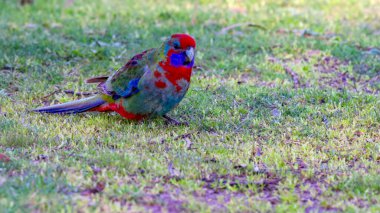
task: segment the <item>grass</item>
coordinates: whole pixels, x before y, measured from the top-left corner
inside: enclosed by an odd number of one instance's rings
[[[0,207],[7,212],[110,211],[228,212],[267,211],[288,212],[317,211],[380,212],[379,180],[380,140],[380,85],[379,34],[380,30],[379,1],[264,1],[198,1],[194,3],[173,1],[136,3],[121,1],[48,1],[36,0],[34,4],[22,7],[15,1],[0,1],[0,153],[10,157],[10,162],[0,161]],[[145,49],[158,46],[162,39],[175,32],[188,32],[197,39],[197,59],[190,90],[179,106],[168,114],[178,119],[190,123],[188,127],[167,126],[160,118],[138,122],[127,121],[117,115],[92,113],[65,116],[30,113],[27,109],[81,98],[63,91],[90,92],[97,90],[92,86],[84,84],[85,79],[94,76],[108,74],[124,64],[131,56]],[[227,27],[237,23],[249,23],[263,25],[267,30],[245,25],[233,28],[225,33]],[[298,77],[299,83],[295,83],[294,76]]]

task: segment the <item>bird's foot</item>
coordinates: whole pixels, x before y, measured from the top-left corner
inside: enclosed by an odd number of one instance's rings
[[[189,126],[188,122],[181,122],[169,117],[170,116],[165,115],[162,117],[166,119],[165,120],[166,124],[169,124],[177,126]]]

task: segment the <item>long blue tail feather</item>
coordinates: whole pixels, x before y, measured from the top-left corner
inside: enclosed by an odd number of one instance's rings
[[[98,96],[94,96],[87,98],[60,104],[44,107],[37,108],[32,110],[32,111],[46,113],[53,113],[72,114],[84,112],[101,105],[107,102],[101,98],[101,97],[97,95]]]

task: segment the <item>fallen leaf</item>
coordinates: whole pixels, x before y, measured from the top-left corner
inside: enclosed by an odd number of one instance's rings
[[[359,131],[357,131],[353,134],[358,137],[362,136],[364,133],[363,132],[358,130]]]
[[[273,63],[276,63],[282,65],[285,72],[291,76],[293,81],[293,87],[296,89],[300,88],[301,85],[300,80],[300,79],[297,73],[291,69],[288,65],[284,63],[280,60],[274,57],[269,57],[269,61]]]
[[[260,147],[258,147],[254,149],[252,153],[254,156],[258,156],[258,157],[262,155],[262,151]]]
[[[10,159],[7,155],[0,153],[0,162],[10,162]]]
[[[44,161],[49,159],[49,157],[47,155],[41,154],[37,156],[36,159],[38,161]]]
[[[184,139],[186,143],[186,149],[188,150],[192,149],[192,144],[193,144],[191,140],[187,137],[185,138]]]
[[[98,191],[96,192],[100,192],[104,190],[105,188],[105,182],[101,182],[103,181],[97,183],[95,189]]]
[[[297,158],[297,161],[296,162],[298,170],[304,169],[308,168],[308,166],[301,158]]]
[[[99,174],[101,172],[101,168],[99,168],[95,166],[94,167],[93,165],[92,170],[94,174]]]
[[[170,176],[175,177],[180,177],[180,172],[175,168],[174,167],[172,162],[170,162],[168,166],[168,171],[170,175]]]
[[[94,188],[92,188],[86,189],[81,192],[81,195],[86,196],[93,194],[99,193],[103,191],[105,188],[105,182],[101,182],[103,181],[99,182],[98,182]]]
[[[277,117],[281,117],[281,110],[280,112],[277,108],[273,108],[271,112],[272,114],[272,116]]]

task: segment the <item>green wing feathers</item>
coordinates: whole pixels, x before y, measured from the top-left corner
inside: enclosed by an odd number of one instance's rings
[[[147,70],[146,67],[149,67],[154,64],[157,64],[157,58],[155,57],[156,49],[150,49],[134,56],[121,68],[108,79],[106,83],[106,87],[110,90],[121,96],[124,96],[126,92],[130,89],[130,85],[127,83],[129,82],[137,80],[141,78]]]

